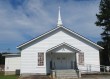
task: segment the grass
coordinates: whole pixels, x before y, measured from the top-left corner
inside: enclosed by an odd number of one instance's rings
[[[3,73],[0,73],[0,79],[18,79],[18,76],[14,75],[12,75],[4,76]]]
[[[18,76],[12,75],[8,76],[0,75],[0,79],[18,79]]]

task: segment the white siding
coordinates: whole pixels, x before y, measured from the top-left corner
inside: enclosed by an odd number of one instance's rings
[[[21,73],[46,73],[46,54],[44,54],[45,56],[44,61],[45,63],[43,67],[38,67],[37,64],[37,54],[38,52],[42,52],[46,53],[47,50],[64,42],[70,44],[68,45],[75,46],[73,47],[80,49],[84,54],[84,58],[85,56],[84,60],[85,64],[88,64],[99,65],[99,53],[98,49],[94,46],[93,46],[89,43],[88,43],[80,38],[78,38],[78,37],[67,33],[66,31],[62,30],[57,30],[56,32],[43,38],[42,38],[37,41],[36,41],[32,44],[31,44],[21,51]],[[79,69],[81,69],[83,68],[79,66]],[[96,69],[99,71],[99,68]],[[40,40],[40,43],[39,41]]]
[[[20,62],[21,58],[18,56],[6,56],[5,61],[5,71],[16,71],[16,69],[20,69]]]

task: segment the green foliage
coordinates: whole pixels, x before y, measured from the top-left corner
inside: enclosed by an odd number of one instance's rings
[[[96,25],[99,26],[109,27],[109,31],[110,29],[110,0],[101,0],[99,8],[100,8],[100,10],[99,14],[96,14],[98,21],[96,21]]]
[[[104,54],[101,56],[103,60],[106,60],[106,62],[109,62],[105,64],[103,62],[105,62],[105,61],[102,62],[103,64],[100,65],[110,65],[110,0],[101,0],[101,2],[100,2],[100,6],[99,6],[99,14],[96,14],[97,17],[97,21],[95,23],[98,26],[102,27],[103,31],[101,34],[102,41],[99,44],[101,44],[102,47],[104,47],[104,49],[100,51],[100,54]]]
[[[7,54],[12,54],[7,52],[3,52],[1,53],[0,54],[0,65],[4,65],[5,63],[5,56],[1,56]]]
[[[1,55],[3,54],[0,53],[0,65],[4,65],[5,63],[5,57]]]

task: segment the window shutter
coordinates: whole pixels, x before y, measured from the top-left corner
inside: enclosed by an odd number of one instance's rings
[[[79,65],[84,65],[84,53],[79,53]]]

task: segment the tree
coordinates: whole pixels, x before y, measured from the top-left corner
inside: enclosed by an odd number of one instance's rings
[[[4,65],[5,63],[5,57],[1,55],[3,54],[0,53],[0,65]]]
[[[100,42],[101,46],[105,49],[101,50],[100,51],[100,55],[102,56],[99,56],[103,58],[100,58],[104,61],[101,62],[101,65],[110,65],[110,0],[102,0],[100,1],[99,10],[99,14],[96,14],[97,20],[95,23],[96,25],[102,27],[103,31],[101,34],[102,41]]]

